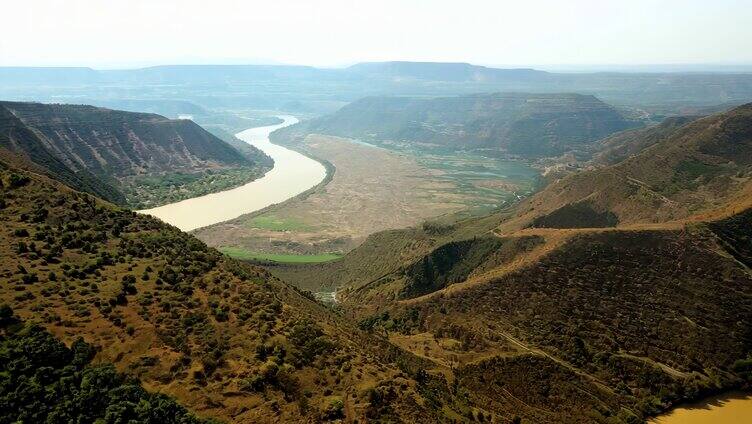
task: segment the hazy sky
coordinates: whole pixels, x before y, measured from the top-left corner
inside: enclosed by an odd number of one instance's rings
[[[498,1],[472,0],[263,0],[2,0],[2,36],[0,40],[0,65],[71,65],[101,67],[120,67],[180,63],[285,63],[336,66],[362,61],[392,60],[461,61],[490,65],[752,63],[752,0],[565,0],[553,1],[531,0]]]

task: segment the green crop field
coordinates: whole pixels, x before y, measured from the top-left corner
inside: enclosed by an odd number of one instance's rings
[[[243,248],[227,247],[222,247],[218,250],[231,257],[243,260],[262,260],[285,263],[314,263],[325,262],[341,258],[342,255],[330,253],[311,255],[285,254],[275,254],[249,251]]]
[[[249,227],[254,228],[265,229],[275,231],[310,231],[312,227],[294,219],[280,218],[273,215],[262,215],[252,218],[248,223]]]

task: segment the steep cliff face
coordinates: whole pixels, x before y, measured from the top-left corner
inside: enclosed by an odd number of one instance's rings
[[[169,177],[164,181],[177,192],[183,192],[188,196],[199,190],[190,184],[197,185],[208,176],[212,176],[216,187],[225,188],[256,178],[271,167],[271,160],[258,149],[242,154],[225,142],[214,136],[190,120],[171,120],[158,115],[119,111],[89,106],[9,102],[0,102],[1,117],[6,129],[7,146],[10,150],[23,155],[46,170],[49,166],[54,176],[63,175],[62,166],[81,179],[96,177],[111,195],[77,182],[71,185],[121,204],[151,206],[166,194],[159,177]],[[223,179],[223,173],[231,173]]]
[[[125,203],[125,197],[114,185],[97,178],[86,170],[75,171],[67,166],[64,162],[46,148],[45,144],[35,131],[28,127],[7,109],[0,105],[0,160],[9,164],[45,174],[78,190],[91,193],[109,201],[120,204]]]
[[[120,176],[151,172],[201,169],[207,167],[243,165],[249,162],[228,145],[204,130],[190,120],[171,120],[157,115],[118,111],[89,106],[69,105],[48,105],[32,103],[2,103],[2,105],[40,136],[48,150],[74,170],[86,169],[95,174]]]

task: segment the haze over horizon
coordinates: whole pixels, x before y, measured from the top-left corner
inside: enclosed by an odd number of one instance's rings
[[[450,1],[385,1],[354,5],[344,0],[330,0],[313,3],[294,0],[265,4],[220,0],[208,4],[195,0],[180,2],[136,0],[123,5],[93,0],[36,0],[6,5],[7,15],[17,17],[5,23],[6,30],[15,36],[0,39],[0,66],[85,66],[97,68],[127,68],[167,64],[294,64],[330,67],[345,66],[356,62],[398,60],[472,63],[489,66],[521,66],[560,70],[611,69],[707,69],[750,70],[752,51],[747,48],[752,35],[752,8],[744,8],[741,0],[722,0],[710,4],[699,0],[654,2],[647,0],[616,4],[585,0],[563,3],[551,1],[512,2],[470,1],[460,6]]]

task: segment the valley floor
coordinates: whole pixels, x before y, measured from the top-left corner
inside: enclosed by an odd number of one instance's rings
[[[407,227],[429,219],[461,213],[473,209],[492,208],[517,191],[530,191],[535,177],[535,170],[524,168],[526,175],[520,179],[518,168],[512,177],[503,177],[511,168],[524,166],[489,159],[466,156],[441,157],[397,152],[332,136],[310,135],[303,148],[308,154],[329,162],[336,169],[332,181],[307,196],[298,197],[260,212],[196,231],[195,235],[211,246],[225,248],[246,257],[258,257],[262,254],[301,255],[307,262],[309,258],[333,258],[322,254],[342,254],[358,246],[368,235],[382,230]],[[488,173],[499,179],[495,187],[487,187]]]

